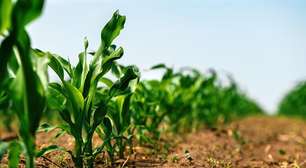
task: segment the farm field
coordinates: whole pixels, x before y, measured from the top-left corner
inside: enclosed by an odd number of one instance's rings
[[[116,167],[143,167],[158,167],[162,168],[191,167],[212,167],[216,168],[245,167],[261,167],[270,168],[286,167],[290,168],[305,167],[306,161],[306,150],[305,146],[306,134],[306,123],[298,119],[291,119],[280,117],[259,116],[257,117],[249,117],[215,129],[202,129],[192,133],[188,133],[182,136],[175,135],[163,142],[169,144],[169,149],[155,153],[148,147],[139,147],[135,146],[135,153],[127,158],[116,162]],[[37,159],[36,163],[38,167],[74,167],[71,159],[63,153],[59,152],[53,152],[42,158]],[[50,139],[52,133],[38,133],[37,146],[41,148],[49,144],[63,144],[67,148],[73,148],[73,139],[68,136],[64,136],[58,140]],[[97,159],[94,167],[109,167],[101,160]],[[13,134],[2,134],[0,136],[3,139],[15,136]],[[94,143],[101,143],[99,139],[95,137]],[[6,164],[7,160],[3,159],[2,165]],[[190,153],[186,154],[186,149]]]
[[[306,80],[299,80],[280,98],[273,116],[269,115],[265,108],[244,89],[232,74],[213,69],[201,70],[192,66],[170,66],[166,63],[157,63],[143,69],[139,65],[127,64],[122,58],[127,58],[124,47],[117,44],[118,37],[124,33],[127,17],[116,9],[112,15],[101,27],[96,46],[85,36],[80,43],[82,48],[72,61],[67,57],[46,48],[42,49],[33,47],[31,37],[27,27],[43,14],[45,0],[0,0],[0,7],[0,167],[16,168],[20,167],[31,168],[40,167],[44,168],[53,167],[84,168],[107,167],[207,167],[215,168],[256,167],[291,167],[295,168],[306,167]],[[158,77],[147,79],[144,72],[160,73]]]

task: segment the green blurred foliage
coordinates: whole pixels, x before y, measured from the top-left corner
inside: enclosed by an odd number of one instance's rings
[[[284,97],[281,101],[278,108],[278,114],[280,115],[293,117],[297,117],[301,118],[306,119],[306,81],[302,81],[289,91]]]
[[[145,80],[141,81],[137,88],[132,100],[132,108],[133,113],[132,118],[136,127],[137,131],[136,135],[138,140],[151,143],[159,139],[162,132],[169,131],[177,133],[196,130],[204,126],[209,127],[215,127],[221,123],[226,123],[239,118],[254,115],[258,115],[263,114],[263,111],[256,102],[248,97],[240,91],[233,79],[230,79],[232,83],[228,86],[221,85],[216,73],[212,70],[210,74],[203,74],[197,70],[190,68],[176,72],[172,69],[163,64],[160,64],[152,67],[152,69],[163,69],[165,72],[160,80]]]

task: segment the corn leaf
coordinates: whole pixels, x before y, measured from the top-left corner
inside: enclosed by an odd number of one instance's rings
[[[41,150],[36,153],[36,157],[40,157],[51,152],[56,151],[65,151],[66,153],[66,150],[62,147],[55,145],[52,145],[45,147],[41,149]]]
[[[7,153],[7,150],[9,146],[9,143],[0,141],[0,162],[2,159],[4,154]]]
[[[109,94],[112,97],[117,96],[123,94],[125,94],[129,92],[129,87],[128,87],[130,82],[138,77],[139,77],[139,73],[137,68],[134,66],[129,66],[131,67],[127,67],[126,72],[123,77],[118,80],[110,89]]]
[[[65,95],[66,97],[68,102],[71,103],[72,111],[73,109],[72,113],[74,116],[75,122],[80,125],[81,125],[82,121],[82,111],[84,107],[84,99],[82,93],[75,87],[69,83],[68,82],[64,82],[65,91]]]
[[[0,35],[4,33],[4,31],[8,29],[8,27],[9,29],[11,24],[10,22],[11,20],[10,19],[12,7],[12,0],[1,0],[0,3]]]
[[[13,9],[13,22],[18,25],[14,25],[14,28],[21,27],[23,28],[24,27],[29,23],[34,20],[38,17],[40,16],[44,4],[44,0],[18,0],[15,5]]]
[[[103,75],[110,70],[115,60],[119,59],[123,56],[124,52],[122,47],[119,48],[115,51],[110,54],[112,55],[103,58],[102,63],[102,71],[103,72],[99,73]]]
[[[59,111],[64,109],[65,108],[65,104],[66,100],[62,92],[61,86],[55,83],[50,83],[48,87],[47,98],[48,108],[52,110],[59,110]]]
[[[105,51],[110,46],[112,42],[120,33],[120,32],[124,27],[125,22],[126,18],[125,16],[121,16],[119,13],[119,11],[117,11],[113,14],[112,18],[106,25],[103,29],[101,33],[102,45],[102,47]]]
[[[8,160],[9,160],[8,166],[11,168],[17,168],[19,164],[19,158],[22,151],[22,147],[19,142],[14,141],[10,143],[9,148]]]
[[[106,86],[110,87],[114,84],[113,83],[110,79],[103,77],[102,78],[101,77],[99,81],[105,84]]]

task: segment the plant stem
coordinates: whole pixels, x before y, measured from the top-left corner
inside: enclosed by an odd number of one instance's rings
[[[77,138],[76,141],[75,152],[76,150],[76,156],[74,160],[75,166],[78,168],[83,168],[83,159],[82,155],[83,151],[82,153],[82,148],[83,144],[81,139]]]
[[[26,168],[34,168],[34,156],[31,155],[33,154],[28,153],[26,157]]]
[[[86,162],[88,167],[91,168],[95,167],[94,166],[94,160],[92,148],[92,139],[94,131],[89,131],[89,133],[87,137],[87,141],[86,141],[84,149],[85,151],[86,157],[90,157],[88,158],[86,158]]]
[[[24,136],[27,138],[23,138],[24,143],[26,148],[26,168],[34,168],[35,151],[35,146],[34,141],[35,143],[35,137],[28,136]]]

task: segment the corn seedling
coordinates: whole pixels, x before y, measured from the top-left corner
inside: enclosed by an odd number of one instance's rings
[[[57,83],[53,83],[49,84],[49,88],[50,92],[49,101],[50,106],[58,110],[63,120],[68,124],[67,128],[70,128],[66,131],[71,134],[75,139],[75,148],[72,157],[76,167],[82,167],[85,160],[88,167],[93,167],[93,162],[95,157],[105,145],[97,149],[93,149],[92,144],[92,137],[98,126],[103,123],[104,134],[107,135],[104,140],[106,144],[111,140],[112,127],[115,126],[117,132],[116,139],[122,139],[121,133],[129,124],[125,116],[117,116],[118,114],[127,115],[128,104],[130,97],[130,82],[139,77],[137,67],[131,66],[122,69],[122,75],[118,71],[120,67],[115,61],[121,58],[123,54],[123,50],[121,47],[117,48],[111,43],[119,34],[125,23],[125,16],[121,16],[117,11],[102,30],[101,35],[101,44],[98,50],[94,53],[92,61],[88,64],[87,56],[88,40],[84,41],[84,51],[79,56],[79,63],[73,68],[68,61],[57,55],[49,53],[50,59],[50,66],[56,73],[61,80],[61,84]],[[119,79],[114,83],[105,76],[110,70],[117,72]],[[64,80],[64,70],[69,76],[69,80]],[[117,100],[112,103],[113,98]],[[107,85],[105,88],[101,84]]]

